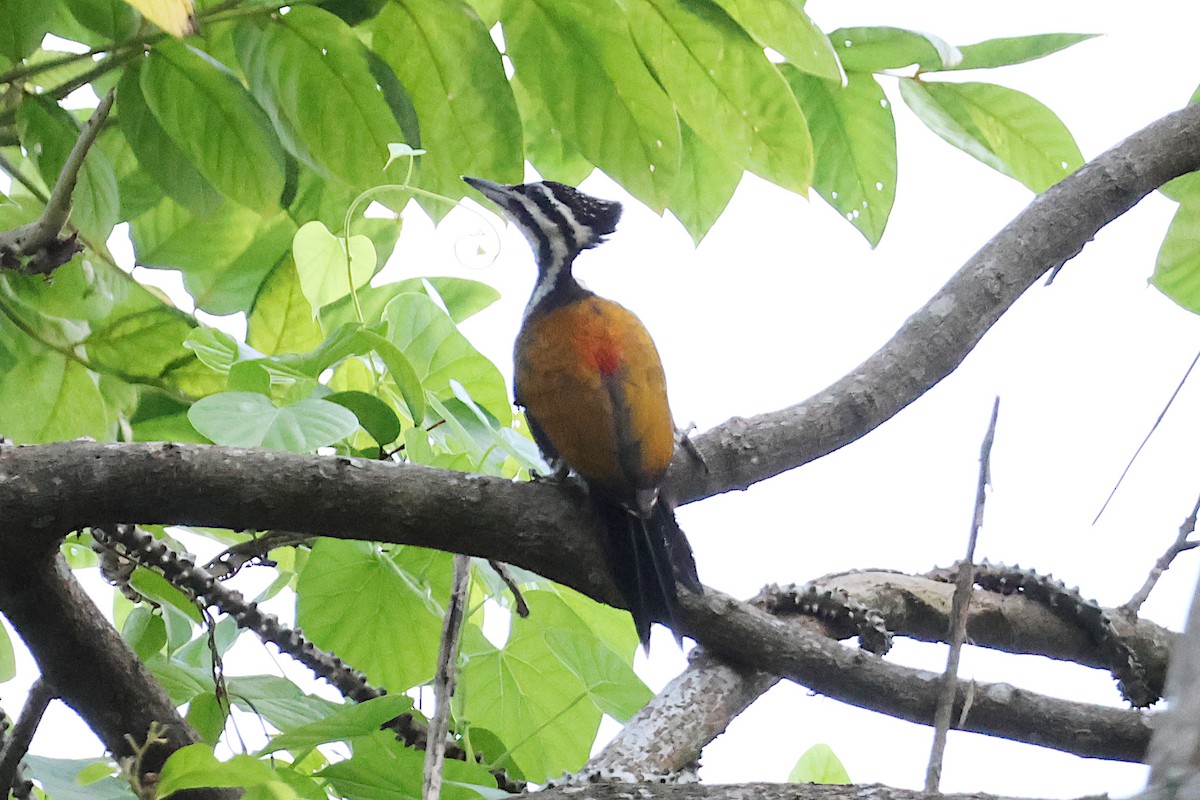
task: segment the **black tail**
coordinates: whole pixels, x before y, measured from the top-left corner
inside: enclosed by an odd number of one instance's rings
[[[682,641],[677,602],[676,580],[691,592],[701,594],[702,590],[690,545],[676,521],[670,504],[662,498],[654,505],[648,519],[628,511],[627,507],[602,497],[597,503],[605,519],[609,535],[609,551],[610,569],[633,617],[639,639],[648,652],[651,624],[657,621],[671,628],[678,641]]]

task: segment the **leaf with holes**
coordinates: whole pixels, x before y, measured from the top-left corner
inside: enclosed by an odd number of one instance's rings
[[[882,89],[871,75],[850,72],[845,86],[809,75],[783,64],[783,72],[809,118],[816,154],[814,186],[823,198],[857,228],[873,246],[879,244],[894,202],[897,176],[896,132],[891,109]]]
[[[188,413],[188,418],[196,430],[218,444],[243,447],[258,447],[304,453],[329,445],[353,433],[358,427],[358,420],[351,411],[339,405],[318,399],[309,398],[288,406],[277,407],[263,394],[247,392],[223,392],[197,400]]]
[[[812,177],[813,153],[805,117],[788,86],[760,46],[718,7],[700,4],[686,8],[667,0],[628,0],[630,26],[639,49],[674,102],[680,116],[700,138],[729,161],[795,192],[806,192]]]
[[[559,3],[548,0],[507,0],[504,6],[504,27],[506,50],[524,87],[553,117],[562,134],[577,151],[623,185],[633,195],[660,213],[665,208],[679,168],[680,135],[673,103],[644,64],[630,33],[624,15],[614,0],[592,0],[586,3]]]

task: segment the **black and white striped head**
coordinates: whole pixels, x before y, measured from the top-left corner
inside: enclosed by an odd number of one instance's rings
[[[582,250],[596,246],[614,231],[622,211],[621,203],[596,198],[568,185],[552,181],[515,185],[507,185],[465,176],[463,180],[502,209],[507,217],[520,229],[534,250],[539,266],[544,270],[568,263]]]

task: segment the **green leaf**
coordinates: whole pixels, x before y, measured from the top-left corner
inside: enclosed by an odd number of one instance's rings
[[[295,793],[277,777],[269,764],[247,755],[237,755],[225,762],[219,761],[213,753],[211,746],[203,744],[185,746],[171,754],[161,769],[156,795],[160,799],[185,789],[212,787],[251,787],[262,784],[270,784],[282,792],[276,796],[281,800],[294,797]]]
[[[225,202],[225,198],[197,169],[186,153],[171,139],[150,110],[142,93],[139,73],[135,68],[126,71],[119,85],[117,97],[117,119],[129,147],[136,156],[138,164],[152,179],[178,203],[201,215],[213,213]],[[113,0],[120,5],[126,5],[124,0]]]
[[[140,604],[132,610],[121,629],[121,633],[126,642],[142,660],[147,660],[164,650],[168,642],[166,627],[163,617],[153,613],[149,607]]]
[[[102,262],[98,264],[90,259],[76,258],[55,270],[52,282],[39,275],[28,276],[10,273],[6,277],[14,295],[43,314],[68,319],[101,320],[113,312],[116,294],[123,293],[122,278],[117,276],[115,270]]]
[[[1097,36],[1097,34],[1056,33],[992,39],[975,44],[961,47],[962,61],[951,68],[956,70],[993,68],[1026,62],[1041,58]]]
[[[38,347],[25,352],[17,363],[8,370],[0,370],[0,396],[8,399],[0,405],[0,429],[16,443],[40,443],[68,440],[86,436],[101,440],[109,438],[104,402],[94,375],[77,362],[66,360],[61,354]]]
[[[843,74],[835,52],[828,38],[812,21],[804,11],[804,0],[715,0],[721,7],[762,46],[774,49],[799,70],[821,77],[841,82]]]
[[[465,195],[467,188],[460,175],[482,175],[507,183],[519,183],[523,177],[522,128],[513,93],[489,30],[469,6],[459,0],[405,0],[385,6],[377,21],[372,45],[408,90],[421,125],[421,145],[428,152],[420,158],[419,183],[423,188],[455,200]],[[451,208],[444,201],[422,202],[437,219]]]
[[[293,239],[293,253],[302,292],[314,310],[318,309],[350,293],[352,287],[357,288],[367,283],[375,272],[376,262],[375,249],[369,238],[362,235],[351,236],[347,244],[346,238],[334,236],[324,224],[317,220],[303,224],[296,232]]]
[[[137,264],[149,268],[178,269],[184,272],[205,270],[211,262],[226,266],[249,247],[262,220],[261,215],[230,202],[223,202],[213,213],[202,215],[193,213],[170,198],[164,198],[158,205],[132,221],[130,232]]]
[[[393,343],[379,334],[368,330],[362,330],[359,335],[362,341],[366,342],[373,351],[377,353],[387,369],[388,374],[396,385],[407,408],[414,426],[423,424],[426,412],[425,390],[421,379],[409,358]]]
[[[814,186],[822,197],[858,229],[874,247],[882,236],[894,202],[897,177],[896,133],[891,108],[882,89],[871,75],[850,72],[845,86],[808,75],[784,64],[783,72],[808,116],[816,154]]]
[[[187,722],[200,734],[203,741],[210,745],[215,745],[223,734],[227,719],[226,710],[215,694],[209,690],[196,695],[189,701],[186,716]]]
[[[243,710],[260,716],[278,730],[289,730],[324,718],[338,710],[341,706],[325,699],[306,694],[288,679],[270,675],[232,677],[227,680],[231,701]]]
[[[107,40],[115,42],[128,38],[136,32],[140,19],[139,15],[130,4],[121,0],[65,0],[66,9],[80,24]]]
[[[392,408],[375,396],[361,391],[344,391],[324,396],[324,400],[344,406],[355,414],[362,428],[383,448],[397,439],[401,432],[401,424]]]
[[[280,262],[267,278],[260,290],[248,319],[247,338],[248,344],[266,355],[307,352],[318,346],[322,341],[321,328],[314,319],[313,309],[302,292],[294,260],[288,257]]]
[[[305,751],[322,744],[345,740],[377,732],[382,725],[412,709],[412,699],[402,694],[389,694],[360,703],[348,702],[323,719],[306,724],[272,737],[268,744],[258,755],[264,755],[282,750],[297,752]]]
[[[635,704],[617,686],[627,681],[624,691],[634,691],[642,704],[653,694],[632,675],[632,640],[625,656],[616,656],[562,599],[547,591],[534,591],[524,594],[532,612],[528,618],[514,618],[508,640],[500,650],[487,642],[473,625],[464,629],[463,652],[466,656],[460,676],[465,717],[496,734],[512,748],[509,754],[526,778],[536,782],[566,770],[575,770],[586,760],[602,715],[594,700],[598,698],[625,717]]]
[[[633,195],[660,213],[665,208],[680,164],[680,133],[672,101],[644,65],[620,9],[613,0],[593,0],[587,3],[556,3],[549,0],[505,0],[503,16],[506,50],[524,87],[548,109],[563,134],[582,155],[622,184]]]
[[[880,26],[844,28],[833,31],[828,35],[846,72],[876,72],[907,67],[915,64],[925,71],[948,69],[961,62],[963,57],[960,51],[934,35],[897,28]]]
[[[318,776],[328,781],[340,796],[353,800],[422,800],[423,753],[414,749],[402,747],[389,733],[379,732],[356,738],[352,743],[353,757],[328,766]],[[495,779],[480,765],[447,758],[444,764],[444,781],[441,795],[446,800],[502,800],[510,795],[495,789]]]
[[[13,679],[16,675],[16,664],[14,651],[11,640],[6,628],[0,624],[0,684]]]
[[[429,679],[433,674],[442,624],[440,612],[426,588],[372,544],[321,539],[313,546],[311,558],[299,578],[297,589],[297,622],[316,645],[334,652],[366,673],[372,682],[398,693]],[[446,554],[443,566],[449,571],[449,558]]]
[[[277,407],[266,397],[258,393],[236,392],[223,392],[200,399],[189,409],[188,418],[196,430],[217,444],[246,447],[258,447],[304,453],[329,445],[353,433],[359,426],[352,412],[338,405],[317,399],[306,399],[289,406]]]
[[[46,185],[54,185],[81,131],[74,118],[48,98],[26,94],[17,108],[16,120],[22,146],[31,154]],[[72,194],[71,224],[99,244],[106,241],[118,219],[119,200],[116,176],[111,162],[101,149],[93,147],[86,155]]]
[[[0,19],[4,19],[4,25],[0,29],[0,54],[13,62],[17,62],[37,49],[49,29],[50,16],[42,5],[28,0],[0,0]]]
[[[788,777],[788,782],[795,783],[831,784],[842,785],[850,784],[851,780],[842,763],[827,744],[819,743],[811,747],[801,755]]]
[[[505,381],[497,368],[473,347],[457,329],[452,320],[424,294],[398,294],[385,308],[384,317],[389,323],[388,339],[404,354],[415,370],[425,392],[441,400],[448,400],[455,396],[449,380],[457,380],[476,402],[496,418],[503,427],[511,423],[512,409]]]
[[[98,759],[60,759],[28,754],[22,760],[29,766],[31,775],[45,791],[46,795],[54,800],[136,800],[127,780],[112,776],[84,782],[85,773],[100,764],[109,772],[114,771],[110,761]]]
[[[354,31],[338,17],[312,5],[296,5],[267,24],[249,20],[239,23],[232,34],[236,50],[251,92],[268,113],[283,144],[301,160],[326,177],[336,178],[359,192],[383,182],[388,143],[404,141],[404,135],[367,64],[365,52]],[[393,174],[403,175],[396,166]]]
[[[161,575],[148,569],[139,568],[132,573],[129,580],[131,586],[140,594],[153,602],[166,611],[176,611],[190,622],[198,625],[203,624],[203,617],[191,599]]]
[[[594,171],[594,165],[580,154],[577,150],[564,136],[542,97],[527,90],[519,76],[514,76],[510,83],[522,119],[524,151],[527,159],[544,179],[557,181],[571,185],[578,185]],[[681,156],[682,165],[686,165],[686,160]]]
[[[685,8],[669,0],[628,0],[629,21],[637,46],[672,99],[679,114],[698,137],[731,162],[791,190],[806,193],[812,176],[813,154],[805,118],[791,91],[762,49],[718,7],[705,0],[698,0]]]
[[[682,124],[682,154],[680,174],[673,189],[670,210],[689,232],[694,243],[698,245],[723,212],[740,182],[743,174],[743,168],[731,163],[697,136],[687,125]]]
[[[236,361],[244,359],[251,359],[260,355],[228,334],[215,328],[200,327],[192,331],[185,342],[185,347],[193,351],[201,362],[211,369],[221,373],[227,373]]]
[[[188,270],[184,275],[184,285],[198,307],[211,314],[224,315],[247,311],[252,307],[266,278],[278,264],[289,258],[296,226],[286,212],[282,212],[269,219],[260,219],[255,237],[246,249],[226,264],[213,261],[205,268]]]
[[[258,212],[270,212],[278,207],[284,184],[284,154],[267,117],[230,71],[210,57],[175,41],[163,41],[156,44],[141,68],[141,88],[147,104],[167,134],[209,182],[228,197]]]
[[[1160,247],[1150,283],[1179,305],[1194,313],[1200,313],[1200,196],[1191,196],[1184,199],[1178,207]]]
[[[1045,190],[1082,165],[1082,156],[1071,134],[1055,114],[1032,97],[1012,89],[985,83],[934,83],[909,79],[900,79],[901,93],[906,103],[928,127],[949,143],[1004,174],[1014,178],[1037,193]]]

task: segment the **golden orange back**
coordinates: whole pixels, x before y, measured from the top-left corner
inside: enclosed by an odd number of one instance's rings
[[[593,486],[636,508],[644,503],[638,492],[657,489],[674,453],[675,439],[661,360],[649,333],[634,314],[613,301],[591,296],[528,317],[516,341],[514,380],[517,398],[541,436],[543,449],[563,460]]]

